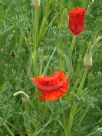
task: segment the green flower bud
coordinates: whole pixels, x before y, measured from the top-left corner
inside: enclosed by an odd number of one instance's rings
[[[32,5],[35,7],[40,7],[40,0],[32,0]]]
[[[89,46],[87,50],[86,54],[84,58],[84,66],[87,67],[91,67],[92,65],[92,58],[94,51],[95,46],[97,46],[99,41],[102,39],[102,36],[98,36],[94,42],[93,45],[90,41]]]
[[[84,58],[84,66],[87,67],[91,67],[92,65],[92,52],[91,47],[86,53],[85,57]]]
[[[30,98],[29,97],[26,93],[22,91],[17,91],[19,92],[14,93],[14,96],[21,95],[22,97],[22,101],[25,103],[29,102]]]

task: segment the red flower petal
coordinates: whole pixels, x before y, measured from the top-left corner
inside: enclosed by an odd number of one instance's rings
[[[48,76],[40,76],[36,78],[32,78],[33,83],[34,83],[42,94],[42,96],[40,96],[40,99],[43,100],[55,100],[59,98],[61,96],[67,91],[68,87],[68,80],[67,78],[62,71],[59,71],[55,72],[55,73]]]
[[[68,27],[73,34],[77,36],[78,35],[80,35],[78,34],[84,30],[84,23],[85,9],[83,8],[77,7],[75,8],[68,13],[69,20],[69,24]]]

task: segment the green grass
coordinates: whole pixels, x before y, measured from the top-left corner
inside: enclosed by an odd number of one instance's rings
[[[41,6],[36,9],[30,0],[11,0],[0,0],[0,136],[102,136],[102,5],[102,0],[94,0],[94,3],[90,0],[58,0],[41,0]],[[59,100],[50,102],[44,101],[43,102],[38,99],[38,95],[39,91],[35,88],[30,79],[32,77],[38,76],[42,74],[50,74],[60,69],[63,70],[69,77],[69,89],[68,93]],[[70,59],[69,52],[72,40],[72,33],[68,30],[67,26],[68,22],[67,18],[67,14],[72,8],[78,6],[86,8],[85,25],[85,30],[77,37],[74,50]],[[93,64],[87,72],[83,64],[83,60],[87,50],[91,47],[95,46],[93,52],[92,60]],[[14,97],[13,94],[19,91],[23,91],[29,95],[30,100],[27,104],[22,101],[22,96],[20,95]]]

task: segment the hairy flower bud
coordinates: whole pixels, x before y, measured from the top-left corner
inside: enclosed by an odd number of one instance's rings
[[[32,0],[32,5],[35,7],[40,7],[40,0]]]
[[[29,98],[30,99],[28,95],[24,92],[23,91],[19,91],[15,93],[14,92],[14,96],[21,95],[22,97],[22,101],[25,103],[29,102]]]
[[[92,50],[90,48],[86,53],[85,57],[84,58],[84,66],[87,67],[91,67],[92,65]]]

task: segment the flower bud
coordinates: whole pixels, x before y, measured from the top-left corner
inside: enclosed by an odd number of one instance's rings
[[[19,91],[15,93],[14,92],[14,96],[21,95],[22,97],[22,101],[25,103],[29,102],[29,98],[30,99],[28,95],[24,92],[23,91]]]
[[[84,58],[84,66],[87,67],[91,67],[92,65],[92,54],[93,56],[95,46],[97,46],[99,41],[102,39],[102,36],[98,36],[94,42],[92,46],[92,43],[90,41],[89,46],[87,50],[86,54]]]
[[[92,50],[90,48],[86,53],[86,54],[83,61],[84,61],[84,66],[87,67],[91,67],[92,65]]]
[[[40,0],[32,0],[32,5],[35,7],[40,7]]]

